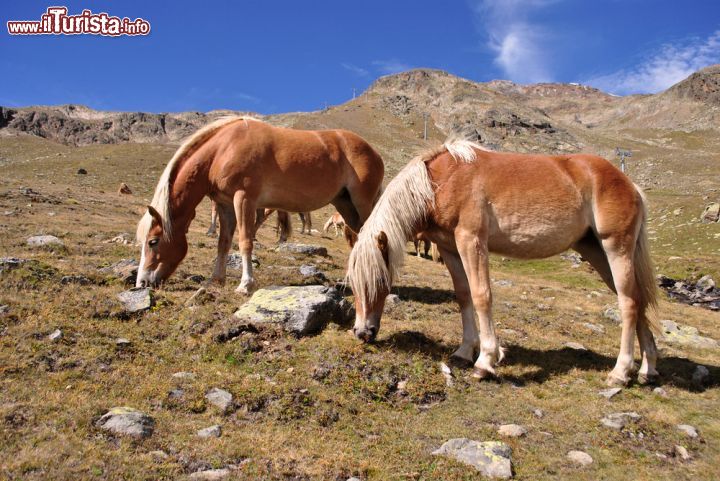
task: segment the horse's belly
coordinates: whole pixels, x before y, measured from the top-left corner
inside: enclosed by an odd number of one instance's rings
[[[552,216],[536,215],[531,216],[517,215],[504,219],[491,227],[488,242],[489,251],[519,258],[543,258],[558,254],[566,250],[587,232],[589,225],[581,211]]]

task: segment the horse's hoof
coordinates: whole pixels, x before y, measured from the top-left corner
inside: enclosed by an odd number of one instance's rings
[[[629,382],[629,377],[622,378],[617,376],[612,373],[610,373],[607,378],[606,383],[609,387],[626,387]]]
[[[454,353],[450,357],[447,364],[460,368],[471,368],[474,364],[474,360],[468,359]]]
[[[475,367],[472,374],[472,377],[479,380],[496,380],[497,376],[495,372],[484,368]]]
[[[659,379],[659,373],[648,373],[646,374],[638,374],[637,380],[638,384],[643,385],[654,385],[658,383]]]
[[[256,289],[255,283],[250,283],[246,285],[241,285],[236,288],[235,292],[238,293],[246,295],[251,295]]]

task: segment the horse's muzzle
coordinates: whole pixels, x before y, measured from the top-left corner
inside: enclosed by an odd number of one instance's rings
[[[368,343],[374,341],[377,335],[377,328],[373,327],[367,327],[363,328],[353,328],[353,332],[356,337],[363,342]]]

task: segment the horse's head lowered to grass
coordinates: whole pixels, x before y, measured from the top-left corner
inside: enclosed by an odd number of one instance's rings
[[[163,283],[176,269],[187,253],[188,247],[186,235],[183,229],[178,232],[172,232],[168,220],[163,218],[161,214],[152,206],[148,206],[147,210],[138,227],[138,241],[141,246],[141,258],[137,276],[136,287],[155,287]]]

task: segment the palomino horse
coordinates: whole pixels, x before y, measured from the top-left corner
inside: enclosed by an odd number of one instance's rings
[[[642,358],[638,381],[647,382],[658,375],[655,368],[657,352],[651,328],[657,327],[648,316],[648,309],[656,308],[656,288],[646,235],[644,198],[638,188],[621,172],[605,159],[590,155],[547,156],[489,152],[468,141],[448,141],[444,146],[415,158],[388,185],[361,231],[349,259],[348,278],[355,295],[356,310],[355,335],[363,341],[372,341],[378,333],[385,300],[404,258],[406,241],[414,232],[423,231],[438,247],[451,276],[462,315],[463,342],[453,355],[475,364],[474,375],[479,378],[495,376],[494,366],[503,357],[491,317],[491,292],[488,265],[488,252],[521,258],[544,258],[573,248],[592,264],[607,285],[617,293],[622,317],[622,331],[619,357],[608,379],[609,383],[627,383],[633,364],[634,337],[637,332]],[[480,330],[479,337],[472,307],[479,318]]]
[[[231,117],[218,120],[199,130],[180,147],[166,167],[159,181],[151,204],[138,225],[137,237],[142,247],[136,286],[159,285],[172,274],[185,256],[188,248],[186,235],[198,205],[206,195],[216,202],[220,224],[218,254],[212,280],[223,283],[226,275],[226,261],[235,228],[239,227],[239,246],[243,261],[242,279],[237,291],[247,293],[254,289],[251,258],[256,212],[259,207],[298,212],[308,212],[332,203],[342,214],[352,229],[358,231],[369,215],[379,195],[384,172],[384,162],[368,143],[354,133],[341,130],[305,131],[275,127],[250,117]]]
[[[324,233],[328,233],[330,227],[334,227],[335,237],[338,237],[340,230],[344,229],[345,225],[345,222],[342,216],[338,212],[334,212],[324,225],[323,230]]]

